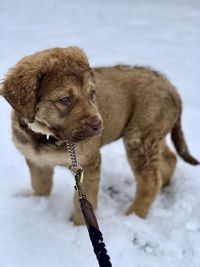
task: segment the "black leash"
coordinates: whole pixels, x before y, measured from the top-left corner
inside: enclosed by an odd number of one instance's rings
[[[87,199],[85,195],[83,194],[81,186],[83,179],[83,169],[78,165],[75,148],[74,144],[68,143],[67,144],[67,148],[69,152],[71,158],[72,164],[70,168],[74,176],[76,184],[75,187],[76,191],[77,191],[80,203],[81,210],[86,224],[91,242],[93,246],[94,252],[97,258],[100,267],[112,267],[112,265],[110,261],[110,257],[108,256],[104,241],[103,240],[103,236],[99,228],[99,226],[91,204]]]

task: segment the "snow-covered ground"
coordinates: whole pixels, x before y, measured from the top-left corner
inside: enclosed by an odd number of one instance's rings
[[[119,63],[149,65],[165,73],[177,87],[184,101],[183,126],[189,147],[193,154],[200,159],[200,129],[199,125],[200,117],[200,8],[200,0],[146,0],[142,1],[120,0],[111,1],[79,0],[68,1],[60,0],[35,0],[31,1],[21,0],[0,0],[0,79],[4,76],[8,68],[14,65],[23,56],[49,47],[76,45],[82,47],[86,52],[92,65],[108,65]],[[141,219],[134,215],[125,218],[123,213],[132,199],[135,188],[135,183],[128,165],[122,142],[118,141],[102,149],[103,158],[101,187],[97,214],[108,250],[114,267],[161,267],[174,267],[200,266],[200,168],[188,165],[180,159],[174,176],[173,183],[158,196],[146,220]],[[52,267],[97,266],[85,227],[75,227],[70,220],[72,209],[73,178],[65,169],[56,168],[54,189],[51,196],[47,198],[32,197],[28,170],[23,158],[12,144],[10,128],[10,107],[4,100],[0,99],[0,259],[0,267]]]

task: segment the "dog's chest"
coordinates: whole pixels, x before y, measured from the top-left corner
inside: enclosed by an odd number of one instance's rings
[[[34,144],[30,143],[23,143],[18,140],[13,135],[13,140],[15,144],[18,149],[25,157],[25,158],[30,160],[40,166],[44,166],[46,165],[53,166],[60,165],[69,166],[70,164],[70,159],[67,152],[67,149],[55,148],[51,145],[46,144],[46,145],[41,144],[41,146],[39,147],[35,147]]]
[[[15,135],[13,135],[13,140],[18,150],[23,154],[26,159],[28,159],[39,166],[64,166],[69,167],[71,164],[71,160],[68,153],[66,145],[58,146],[51,144],[46,143],[46,145],[42,144],[35,146],[34,143],[30,142],[23,142]],[[77,151],[79,164],[83,165],[87,165],[91,160],[93,160],[94,155],[94,150],[88,151],[84,145],[78,146],[77,147]]]

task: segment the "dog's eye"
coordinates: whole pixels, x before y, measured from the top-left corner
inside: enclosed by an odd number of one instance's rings
[[[59,99],[59,102],[65,104],[71,103],[72,101],[72,97],[68,96],[69,97],[66,97]]]

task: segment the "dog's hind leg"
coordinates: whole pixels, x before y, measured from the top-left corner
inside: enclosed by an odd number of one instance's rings
[[[169,148],[165,143],[164,149],[162,153],[161,160],[161,169],[163,184],[163,186],[169,185],[171,181],[172,177],[173,174],[175,169],[177,160],[176,156]]]
[[[50,194],[51,192],[53,180],[53,167],[47,166],[39,166],[27,159],[27,164],[28,164],[31,176],[31,182],[34,194],[34,195],[39,196],[46,196]]]
[[[144,139],[137,140],[137,141],[131,138],[131,133],[129,130],[128,134],[125,134],[124,139],[125,146],[129,162],[134,173],[136,178],[136,194],[135,198],[133,202],[125,214],[130,214],[134,212],[139,216],[145,218],[155,198],[160,191],[162,186],[162,178],[160,164],[161,159],[160,155],[160,151],[162,142],[158,138],[156,139],[150,135]]]

